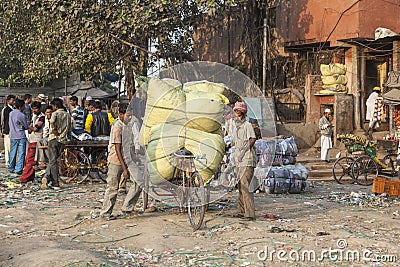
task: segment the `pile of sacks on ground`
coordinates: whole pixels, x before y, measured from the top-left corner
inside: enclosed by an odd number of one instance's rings
[[[261,140],[257,140],[255,144],[256,152],[258,159],[258,163],[255,169],[254,174],[262,185],[267,193],[274,193],[278,194],[287,193],[299,193],[305,189],[308,172],[306,168],[300,164],[296,164],[296,158],[298,153],[298,149],[293,136],[285,139]]]
[[[223,121],[223,114],[224,106],[230,102],[222,93],[225,89],[225,85],[204,81],[191,82],[183,84],[177,80],[152,78],[148,82],[147,100],[145,114],[139,137],[139,143],[147,148],[148,169],[151,183],[158,184],[173,178],[176,162],[172,154],[178,150],[184,148],[188,150],[194,155],[205,155],[206,159],[196,159],[195,164],[206,185],[212,179],[220,163],[225,152],[225,144],[220,134],[220,128]]]
[[[321,64],[320,68],[322,75],[321,77],[323,85],[322,86],[323,90],[320,90],[320,94],[346,94],[348,90],[346,86],[348,80],[346,76],[346,67],[344,64],[336,63],[332,63],[328,65],[324,64]]]

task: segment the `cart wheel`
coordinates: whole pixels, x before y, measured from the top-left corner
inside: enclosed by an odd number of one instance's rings
[[[78,174],[78,160],[75,154],[68,149],[64,149],[62,153],[58,159],[58,165],[59,169],[60,181],[64,183],[68,183],[72,181]]]
[[[108,168],[108,163],[107,159],[108,155],[107,149],[99,148],[101,149],[96,149],[91,153],[92,161],[92,166],[94,166],[93,178],[100,180],[106,183]]]
[[[385,172],[389,171],[392,176],[397,175],[397,154],[388,154],[390,155],[386,155],[382,160],[382,161],[387,167],[388,168],[384,169]]]
[[[77,149],[74,149],[70,151],[73,153],[74,153],[78,161],[78,172],[76,178],[75,176],[75,180],[77,183],[81,183],[85,181],[89,175],[91,167],[90,161],[87,155],[83,152]]]
[[[364,185],[371,185],[373,182],[374,178],[378,175],[379,171],[379,168],[377,163],[370,157],[365,155],[356,159],[353,164],[352,169],[352,175],[354,180],[357,184]]]
[[[148,193],[149,189],[149,176],[147,168],[147,164],[145,161],[144,165],[143,176],[144,184],[143,182],[142,195],[142,207],[144,212],[147,209],[148,205],[148,201],[149,197]]]
[[[337,183],[342,184],[350,184],[354,183],[354,180],[352,176],[352,166],[354,162],[354,159],[350,157],[342,157],[338,159],[337,159],[333,165],[332,169],[333,177],[336,181]]]
[[[198,230],[202,225],[206,209],[205,205],[206,195],[203,179],[199,173],[195,172],[191,176],[189,180],[189,184],[187,190],[186,188],[188,203],[188,213],[190,222],[192,226],[193,230]]]

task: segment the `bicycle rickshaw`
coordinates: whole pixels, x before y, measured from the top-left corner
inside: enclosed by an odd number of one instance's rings
[[[147,168],[147,163],[144,163],[143,178],[143,209],[146,209],[148,204],[148,196],[150,191],[157,196],[172,197],[176,199],[179,205],[179,209],[182,214],[186,208],[189,218],[189,220],[193,230],[197,230],[202,226],[205,213],[207,206],[207,190],[201,175],[197,170],[194,161],[206,159],[204,155],[194,155],[189,151],[185,149],[181,149],[168,156],[171,163],[175,166],[173,175],[171,179],[162,184],[158,184],[154,186],[150,184],[151,177]]]
[[[338,153],[337,158],[333,165],[332,171],[334,179],[340,184],[356,183],[362,185],[371,185],[375,177],[379,174],[388,175],[392,176],[397,175],[397,153],[398,141],[394,140],[378,140],[377,144],[369,141],[362,137],[351,134],[342,134],[337,136],[337,139],[345,145],[345,155],[341,156],[342,151]],[[385,153],[384,157],[381,159],[378,158],[378,153],[380,154]],[[383,151],[379,151],[379,147],[383,147]]]

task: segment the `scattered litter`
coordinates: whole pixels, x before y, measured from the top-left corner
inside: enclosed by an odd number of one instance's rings
[[[268,214],[267,214],[263,216],[263,218],[268,219],[274,220],[278,220],[282,218],[278,215]]]
[[[271,226],[270,232],[273,233],[288,232],[294,232],[297,230],[293,229],[286,229],[279,227],[273,226],[272,228]]]
[[[10,235],[16,235],[20,233],[20,231],[16,229],[12,230],[7,233]]]
[[[394,197],[381,194],[382,195],[376,195],[371,193],[359,192],[344,193],[340,192],[332,192],[327,198],[328,200],[346,205],[353,206],[358,206],[381,207],[388,207],[399,201]]]
[[[321,236],[330,235],[330,233],[322,231],[320,232],[319,232],[315,235],[317,236]]]
[[[22,187],[22,184],[18,184],[14,182],[9,181],[7,182],[6,182],[1,183],[11,189],[18,188]]]

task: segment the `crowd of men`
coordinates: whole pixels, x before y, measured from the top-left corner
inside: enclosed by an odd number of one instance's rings
[[[35,168],[40,167],[47,166],[45,175],[42,181],[44,185],[59,188],[59,179],[57,160],[63,148],[66,141],[71,139],[71,135],[78,136],[83,133],[89,134],[93,137],[105,136],[109,136],[114,119],[111,113],[102,110],[103,103],[89,96],[85,98],[84,107],[81,107],[78,103],[78,97],[73,96],[67,101],[62,98],[55,98],[50,101],[44,94],[39,94],[34,100],[31,94],[27,94],[22,97],[17,97],[14,95],[8,95],[6,99],[6,105],[1,112],[1,132],[4,139],[5,157],[5,166],[9,172],[21,175],[20,180],[23,183],[33,181],[35,177]]]
[[[77,96],[69,97],[68,103],[62,98],[54,98],[51,102],[42,93],[33,101],[31,94],[27,94],[18,99],[15,95],[8,95],[6,99],[6,105],[1,112],[1,132],[4,139],[5,153],[5,164],[8,172],[20,175],[20,183],[27,183],[35,180],[35,170],[42,165],[47,165],[45,173],[41,181],[43,188],[60,189],[60,181],[58,165],[58,160],[64,148],[65,143],[73,137],[77,138],[81,135],[89,135],[94,138],[99,137],[104,137],[109,140],[108,151],[108,157],[109,167],[105,197],[101,214],[107,219],[114,219],[111,213],[118,193],[125,193],[126,197],[123,208],[126,213],[132,212],[141,192],[140,186],[131,178],[133,185],[126,192],[126,180],[131,176],[122,154],[122,130],[125,126],[124,120],[127,109],[127,104],[119,104],[118,118],[114,118],[110,112],[103,111],[103,103],[89,96],[84,99],[84,109],[79,105]],[[139,151],[138,138],[138,125],[132,122],[128,122],[135,153]],[[138,176],[137,168],[133,176]]]

